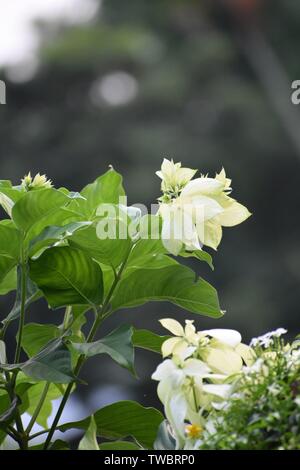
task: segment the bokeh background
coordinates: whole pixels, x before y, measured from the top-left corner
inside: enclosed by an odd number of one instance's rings
[[[222,320],[212,320],[186,313],[172,305],[154,303],[128,311],[120,312],[110,319],[102,333],[125,321],[163,333],[158,323],[159,318],[171,316],[181,319],[194,318],[198,328],[225,327],[240,329],[245,340],[280,326],[287,328],[291,337],[299,333],[300,227],[300,109],[291,103],[291,82],[300,78],[300,3],[296,0],[133,0],[9,0],[0,0],[0,78],[7,84],[7,105],[0,105],[0,178],[18,182],[27,171],[45,173],[57,184],[78,190],[106,170],[109,164],[122,173],[130,204],[139,202],[149,205],[159,196],[160,183],[155,174],[164,156],[212,175],[223,166],[233,181],[234,195],[253,212],[253,217],[237,228],[225,230],[222,246],[214,255],[215,272],[211,272],[204,264],[191,262],[197,273],[209,279],[218,289],[222,308],[228,312]],[[76,418],[117,399],[135,399],[146,405],[157,405],[156,386],[149,378],[160,358],[149,352],[137,352],[138,381],[107,359],[93,358],[82,372],[90,387],[80,386],[66,413]],[[31,309],[27,321],[61,322],[62,312],[50,312],[42,302]],[[0,313],[2,317],[14,298],[0,298]],[[9,333],[9,343],[13,346],[13,328]]]

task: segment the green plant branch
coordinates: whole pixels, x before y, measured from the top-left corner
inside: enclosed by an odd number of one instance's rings
[[[127,253],[125,259],[124,259],[111,287],[105,299],[101,309],[94,308],[95,310],[95,319],[87,339],[87,343],[92,342],[102,321],[109,310],[110,304],[109,306],[112,297],[120,279],[125,268],[130,254],[132,250],[133,246],[131,246]],[[74,383],[75,382],[71,382],[68,386],[65,392],[60,405],[50,429],[49,433],[45,442],[43,449],[47,450],[51,442],[52,438],[67,402],[71,393]],[[74,371],[76,377],[78,375],[86,359],[84,355],[81,355],[78,360],[77,364]]]
[[[21,295],[20,318],[19,325],[18,338],[16,352],[14,362],[17,363],[20,361],[20,357],[22,345],[22,340],[23,332],[25,321],[25,315],[26,293],[26,272],[27,268],[26,263],[24,260],[24,250],[22,250],[21,259]]]
[[[50,384],[51,383],[47,382],[43,390],[39,401],[37,406],[25,431],[26,434],[29,435],[36,421],[41,410],[48,393],[50,385]]]

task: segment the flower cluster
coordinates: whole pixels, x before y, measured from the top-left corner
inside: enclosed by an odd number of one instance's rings
[[[162,234],[163,243],[170,253],[177,255],[184,249],[189,251],[200,250],[204,244],[216,250],[222,239],[222,227],[229,227],[237,225],[243,222],[251,215],[247,208],[230,197],[231,190],[231,180],[227,178],[224,168],[213,178],[203,175],[196,179],[192,179],[197,171],[187,168],[182,168],[180,163],[175,163],[164,158],[161,169],[157,174],[162,180],[161,187],[163,195],[160,199],[159,213],[163,219]]]
[[[238,333],[225,330],[209,330],[205,332],[194,333],[199,339],[185,331],[177,331],[175,338],[168,339],[163,346],[163,353],[172,353],[171,358],[162,363],[154,374],[153,378],[159,380],[159,395],[164,404],[166,416],[170,427],[168,432],[173,439],[174,447],[188,449],[300,449],[300,339],[291,344],[283,342],[281,335],[287,331],[280,328],[251,341],[251,348],[238,343]],[[191,371],[200,370],[200,364],[191,369],[189,362],[201,361],[203,370],[206,366],[211,371],[201,376],[202,384],[196,383],[197,391],[193,392],[198,401],[191,405],[188,391],[190,386],[195,388],[196,381],[192,379]],[[224,344],[227,354],[231,354],[231,364],[235,354],[239,355],[243,363],[238,367],[237,360],[234,372],[224,369]],[[176,381],[174,374],[176,370],[176,353],[183,357],[191,350],[194,359],[182,359],[180,374],[176,371]],[[215,355],[215,363],[211,364],[209,354],[203,352],[218,340]],[[201,348],[201,338],[208,338],[207,344]],[[160,428],[160,433],[166,432],[165,424]],[[214,331],[219,331],[217,339],[214,335]],[[218,364],[218,374],[216,378],[216,364]],[[228,343],[230,337],[236,341]],[[190,330],[189,321],[187,325]]]
[[[47,179],[47,175],[42,175],[38,172],[32,179],[31,172],[30,172],[26,175],[25,175],[21,182],[21,187],[27,191],[29,191],[34,189],[38,189],[45,188],[43,189],[51,188],[52,186],[52,181]]]
[[[162,350],[163,355],[166,359],[158,367],[152,376],[153,379],[159,381],[158,390],[158,395],[164,406],[167,419],[171,425],[176,438],[177,448],[182,448],[189,440],[193,442],[201,437],[202,433],[206,426],[207,416],[213,409],[219,409],[224,401],[232,394],[236,377],[241,371],[244,365],[250,366],[255,358],[253,350],[241,342],[241,336],[236,330],[222,329],[211,329],[197,332],[192,321],[187,321],[184,329],[180,323],[172,319],[163,319],[160,323],[175,336],[168,339],[163,343]]]

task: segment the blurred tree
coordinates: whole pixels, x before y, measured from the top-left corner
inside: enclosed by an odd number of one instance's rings
[[[300,41],[300,4],[291,0],[266,2],[262,0],[222,0],[216,1],[163,0],[152,2],[145,0],[103,0],[97,17],[88,25],[72,27],[40,25],[42,43],[39,70],[32,80],[18,84],[8,69],[3,71],[7,82],[8,104],[0,108],[0,157],[1,177],[17,180],[29,170],[45,172],[59,185],[71,186],[78,189],[100,173],[110,164],[123,173],[130,202],[152,203],[159,194],[159,181],[154,175],[164,155],[206,172],[215,172],[223,165],[234,181],[234,187],[240,199],[254,212],[254,216],[236,231],[226,231],[220,254],[215,254],[216,272],[208,275],[219,290],[222,305],[228,314],[217,325],[240,329],[246,339],[276,326],[286,326],[294,335],[299,327],[298,301],[300,252],[299,247],[300,223],[298,217],[300,206],[299,138],[295,123],[286,122],[286,116],[296,116],[296,110],[290,102],[290,82],[300,77],[297,47]],[[153,327],[162,315],[186,317],[174,307],[155,305],[130,314],[138,326]],[[146,353],[141,360],[148,361],[148,367],[143,367],[143,376],[147,377],[155,366]],[[249,31],[260,31],[259,42],[249,44]],[[215,321],[200,319],[203,327],[216,327]],[[96,367],[86,373],[100,379],[102,375]],[[277,82],[271,65],[284,76],[284,80]],[[111,322],[123,321],[125,317],[120,315]],[[267,85],[281,84],[274,90]],[[121,378],[116,370],[115,381]]]

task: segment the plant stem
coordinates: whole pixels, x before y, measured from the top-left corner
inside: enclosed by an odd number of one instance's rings
[[[20,315],[19,328],[17,346],[16,351],[15,358],[14,362],[17,363],[20,361],[20,357],[22,345],[22,339],[23,331],[25,320],[25,315],[26,293],[26,264],[24,261],[24,256],[22,253],[21,272],[21,298]]]
[[[87,343],[92,342],[102,321],[109,310],[109,305],[114,292],[125,268],[130,254],[132,249],[132,245],[123,262],[105,299],[101,309],[99,311],[95,306],[95,319],[87,339]],[[74,382],[71,382],[68,386],[65,392],[60,405],[50,429],[49,433],[45,442],[43,449],[47,450],[51,442],[51,440],[55,431],[64,409],[73,388]],[[76,377],[79,373],[86,359],[84,355],[81,355],[78,360],[77,364],[74,370],[74,374]]]
[[[30,432],[35,423],[36,420],[41,410],[48,393],[50,385],[50,384],[51,383],[47,382],[42,392],[42,394],[39,401],[37,406],[25,431],[28,436]]]

